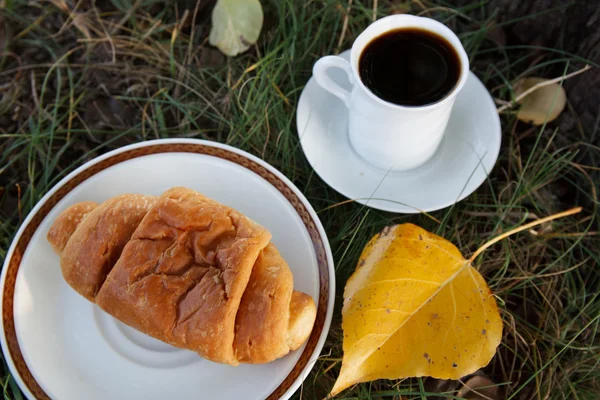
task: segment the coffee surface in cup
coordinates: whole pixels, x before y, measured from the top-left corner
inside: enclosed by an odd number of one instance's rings
[[[461,72],[461,66],[459,57],[453,46],[443,37],[433,32],[419,28],[400,28],[385,33],[373,39],[363,50],[359,60],[359,71],[360,77],[365,86],[381,99],[398,105],[409,106],[421,106],[437,102],[451,92],[458,82]]]

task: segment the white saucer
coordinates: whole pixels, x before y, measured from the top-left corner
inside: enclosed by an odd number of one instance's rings
[[[302,92],[297,109],[297,126],[302,147],[309,162],[319,176],[330,186],[348,198],[377,209],[401,213],[414,213],[434,211],[451,205],[461,200],[476,190],[485,180],[498,158],[501,140],[500,121],[492,97],[478,78],[471,71],[467,83],[457,97],[442,143],[434,156],[422,166],[406,172],[387,172],[369,164],[356,154],[349,142],[347,132],[347,109],[339,99],[320,87],[314,78],[310,79]],[[350,87],[343,71],[333,69],[332,76],[340,85]],[[350,52],[346,51],[339,56],[349,59]]]
[[[333,311],[335,279],[332,256],[326,234],[315,212],[299,190],[284,176],[265,162],[245,152],[222,144],[192,139],[167,139],[140,143],[118,149],[88,162],[66,177],[41,199],[22,224],[7,254],[0,281],[2,318],[1,342],[3,354],[13,376],[28,399],[81,400],[126,399],[130,400],[187,399],[287,399],[298,389],[317,359],[326,339]],[[192,352],[172,347],[122,324],[76,293],[63,279],[58,258],[45,239],[48,229],[60,212],[73,203],[89,200],[100,202],[123,193],[140,193],[156,195],[173,186],[186,186],[237,209],[269,229],[278,248],[293,272],[295,288],[311,295],[317,303],[317,317],[311,336],[301,349],[269,364],[230,366],[213,363]]]

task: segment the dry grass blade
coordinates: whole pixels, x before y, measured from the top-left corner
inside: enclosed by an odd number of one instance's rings
[[[374,0],[373,3],[372,20],[373,22],[376,21],[377,17],[378,5],[378,0]]]
[[[336,53],[339,53],[341,51],[341,47],[344,41],[348,25],[349,18],[353,1],[354,0],[348,0],[348,2],[346,10],[345,10],[341,33],[338,42],[336,50]]]
[[[586,259],[570,268],[567,269],[563,271],[559,271],[554,273],[542,274],[531,274],[530,276],[514,277],[508,278],[506,279],[513,280],[525,280],[535,278],[537,279],[544,278],[552,277],[568,273],[584,265],[590,261],[590,257],[586,258]]]

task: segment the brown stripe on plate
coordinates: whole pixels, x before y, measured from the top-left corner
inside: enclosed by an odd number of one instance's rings
[[[22,258],[33,235],[43,220],[59,201],[76,187],[90,177],[112,166],[128,160],[153,154],[178,152],[202,154],[216,157],[230,161],[252,171],[273,185],[290,203],[301,218],[311,238],[317,258],[319,271],[319,295],[316,321],[304,351],[292,370],[279,386],[266,398],[270,400],[279,399],[293,384],[308,364],[318,342],[324,326],[329,294],[329,272],[324,242],[309,212],[290,187],[268,169],[256,162],[229,150],[203,144],[181,143],[151,145],[122,152],[92,165],[70,179],[51,196],[47,200],[33,217],[19,238],[8,265],[3,297],[3,326],[9,352],[18,373],[31,393],[38,399],[50,399],[35,379],[25,362],[17,340],[14,322],[14,295],[16,279]]]

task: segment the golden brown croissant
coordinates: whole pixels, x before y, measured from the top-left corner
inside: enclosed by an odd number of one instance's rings
[[[65,280],[79,293],[122,322],[142,332],[175,346],[192,350],[209,360],[234,365],[245,363],[267,363],[300,347],[310,335],[316,314],[315,302],[307,294],[294,291],[292,273],[274,245],[270,244],[271,235],[267,230],[233,209],[186,188],[174,188],[157,197],[130,194],[115,197],[99,205],[92,202],[78,203],[66,209],[55,221],[48,233],[49,242],[61,257],[61,267]]]

